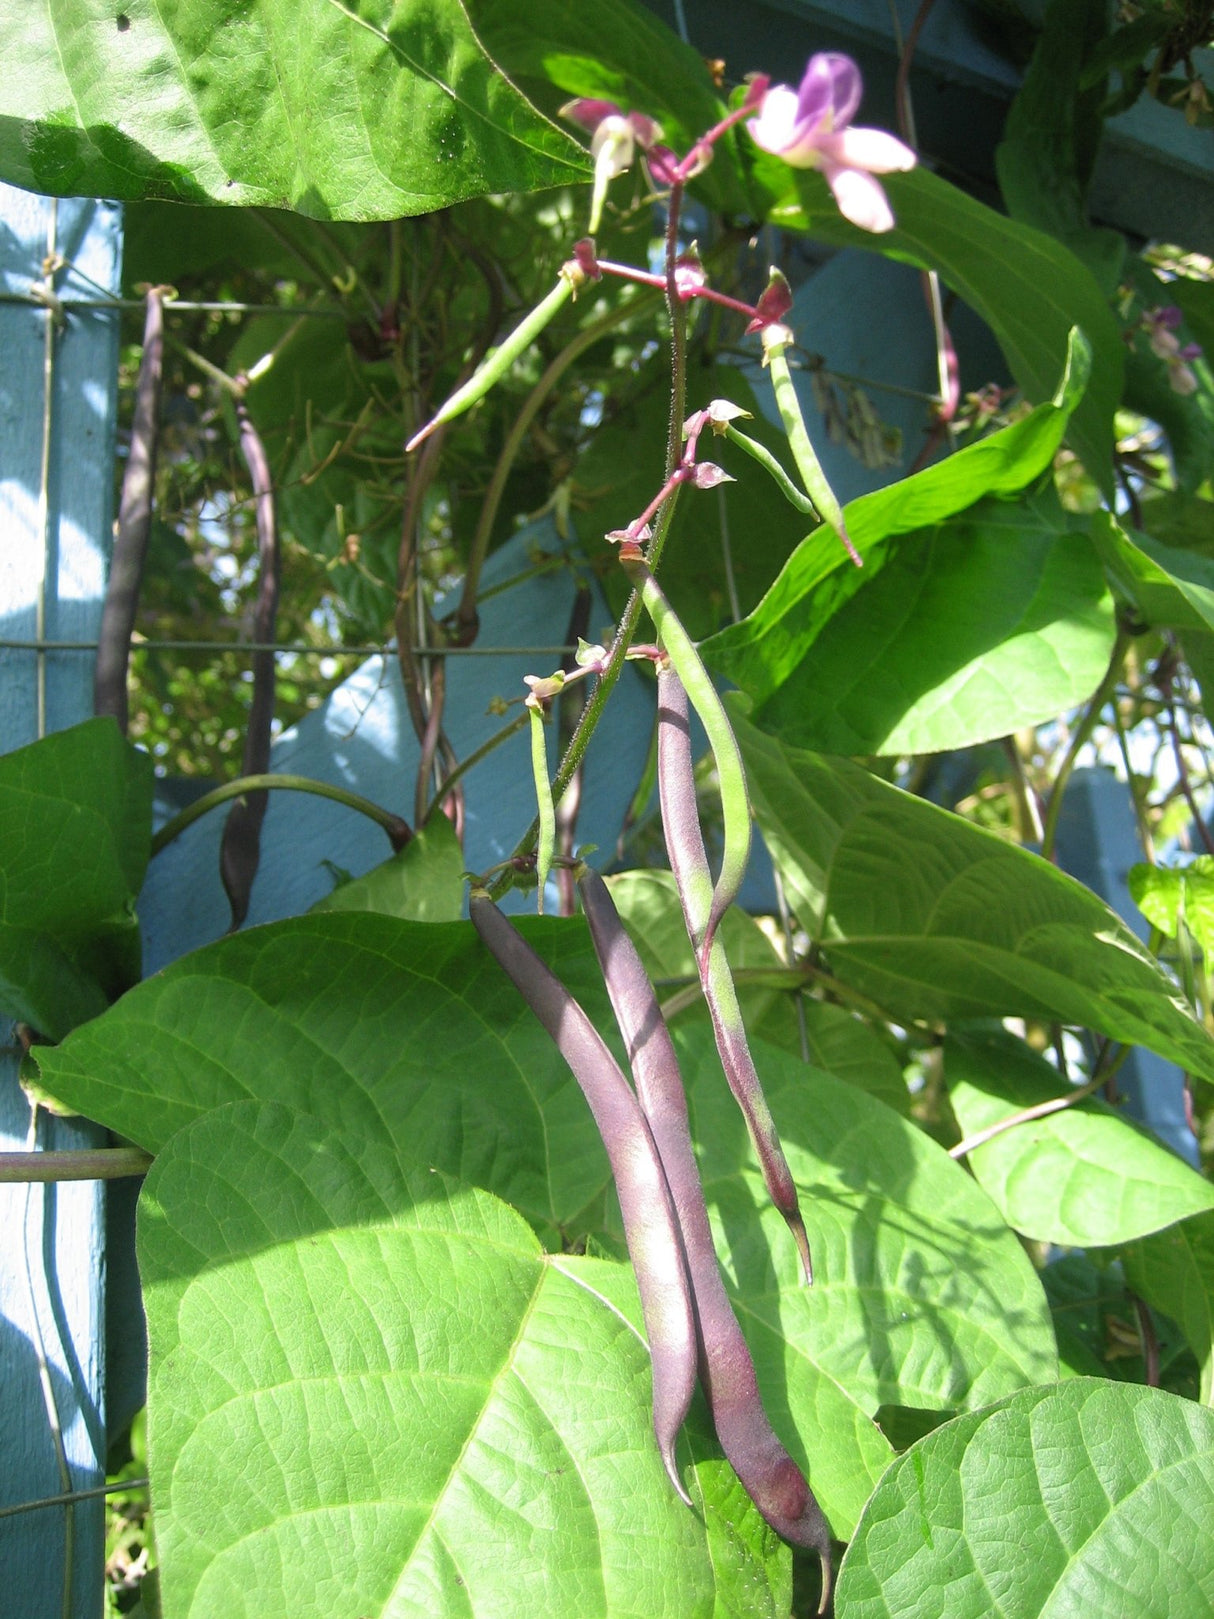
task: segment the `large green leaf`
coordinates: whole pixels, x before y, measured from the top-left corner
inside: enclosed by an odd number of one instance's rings
[[[1125,238],[1117,231],[1087,224],[1086,193],[1103,130],[1106,85],[1102,76],[1080,87],[1089,55],[1104,40],[1108,27],[1108,9],[1103,0],[1050,0],[1029,68],[1009,111],[1002,140],[994,155],[1003,199],[1013,218],[1054,235],[1091,269],[1107,297],[1114,293],[1126,249]]]
[[[183,958],[124,998],[110,1019],[77,1031],[75,1039],[40,1055],[44,1082],[51,1091],[156,1153],[174,1132],[216,1106],[244,1098],[280,1101],[348,1132],[359,1129],[507,1198],[538,1228],[555,1236],[608,1184],[609,1167],[580,1091],[545,1034],[466,923],[411,923],[369,912],[337,910],[246,931]],[[580,996],[600,982],[586,930],[541,918],[528,923],[528,934],[546,954],[560,953],[561,970]]]
[[[856,1087],[819,1072],[759,1040],[751,1044],[800,1195],[814,1257],[815,1285],[806,1289],[783,1218],[769,1204],[739,1113],[722,1080],[708,1032],[690,1027],[676,1032],[710,1210],[726,1275],[766,1388],[784,1389],[794,1431],[803,1432],[812,1464],[837,1442],[839,1415],[826,1418],[843,1390],[856,1412],[872,1416],[883,1403],[940,1410],[979,1406],[1017,1387],[1057,1376],[1054,1338],[1041,1285],[1019,1242],[972,1179],[917,1127]],[[825,1479],[842,1496],[841,1484],[855,1482],[840,1504],[859,1509],[863,1474],[854,1461],[848,1481],[840,1459]],[[815,1441],[807,1413],[817,1410],[822,1431]],[[876,1456],[871,1441],[860,1448],[869,1471]]]
[[[784,877],[799,921],[819,943],[836,975],[899,1018],[939,1019],[1016,1015],[1089,1027],[1122,1042],[1145,1045],[1195,1073],[1214,1081],[1214,1040],[1196,1023],[1170,983],[1128,928],[1092,892],[1033,854],[876,778],[852,762],[784,747],[742,719],[743,702],[731,701],[760,828]]]
[[[1092,380],[1068,427],[1068,439],[1108,496],[1112,493],[1113,414],[1120,400],[1125,358],[1120,328],[1093,274],[1067,247],[1037,229],[1008,219],[919,165],[911,172],[882,177],[898,225],[877,239],[843,221],[819,173],[796,171],[796,199],[781,198],[770,214],[774,224],[804,230],[840,245],[874,249],[926,269],[933,269],[990,325],[1022,390],[1032,402],[1051,398],[1072,326],[1079,326],[1092,346]]]
[[[164,8],[139,0],[83,18],[67,0],[50,0],[41,6],[10,9],[0,24],[0,52],[6,68],[0,93],[0,178],[53,196],[78,194],[290,208],[318,218],[374,219],[417,214],[492,191],[530,190],[586,178],[589,163],[575,142],[538,113],[494,65],[476,38],[460,0],[341,0],[250,0],[236,8],[226,0]]]
[[[141,1201],[140,1257],[150,1333],[150,1458],[165,1619],[221,1614],[361,1616],[374,1611],[469,1619],[539,1614],[694,1616],[743,1611],[778,1618],[789,1604],[788,1552],[731,1491],[729,1532],[722,1522],[720,1469],[698,1480],[702,1518],[671,1491],[650,1432],[650,1370],[627,1266],[545,1253],[521,1218],[499,1202],[357,1133],[352,1139],[285,1107],[244,1102],[217,1109],[173,1137],[153,1169]]]
[[[968,1154],[973,1172],[1011,1227],[1032,1239],[1069,1247],[1107,1246],[1128,1242],[1214,1206],[1214,1187],[1169,1150],[1102,1101],[1094,1098],[1010,1129]],[[1035,1105],[1067,1093],[1058,1071],[1008,1033],[954,1036],[945,1044],[945,1074],[954,1111],[966,1137]]]
[[[841,1567],[836,1603],[837,1619],[966,1619],[1035,1619],[1041,1615],[1152,1619],[1205,1619],[1214,1604],[1214,1564],[1208,1531],[1214,1509],[1214,1414],[1163,1391],[1083,1377],[1051,1388],[1026,1389],[986,1411],[959,1417],[918,1443],[895,1463],[880,1483]]]
[[[857,499],[845,508],[849,532],[865,563],[860,571],[850,562],[832,530],[823,525],[797,547],[758,606],[744,620],[716,634],[701,648],[707,661],[760,703],[789,679],[831,618],[862,588],[871,588],[872,575],[889,561],[893,538],[927,533],[988,496],[1015,495],[1030,486],[1051,464],[1069,418],[1084,389],[1088,374],[1087,344],[1072,333],[1065,374],[1053,402],[1039,406],[1028,417],[901,482]]]
[[[1110,514],[1102,511],[1093,515],[1091,529],[1093,540],[1114,585],[1126,596],[1149,625],[1205,633],[1214,630],[1214,559],[1154,539],[1138,530],[1130,532]]]
[[[836,612],[791,676],[756,712],[756,723],[790,743],[842,754],[898,754],[932,752],[964,747],[1040,723],[1088,698],[1104,674],[1115,638],[1113,603],[1087,536],[1071,529],[1052,489],[1014,504],[991,498],[933,528],[902,538],[879,573]]]
[[[171,966],[41,1060],[48,1090],[155,1150],[201,1116],[239,1100],[273,1101],[311,1115],[334,1134],[479,1185],[512,1202],[550,1243],[576,1233],[618,1247],[620,1214],[609,1196],[607,1161],[584,1100],[557,1053],[466,923],[422,925],[364,912],[310,916],[234,935]],[[728,1280],[737,1293],[774,1421],[810,1469],[814,1486],[838,1534],[847,1535],[890,1453],[870,1418],[881,1403],[956,1408],[1054,1374],[1053,1340],[1043,1296],[1016,1240],[966,1173],[908,1123],[851,1084],[834,1081],[760,1041],[754,1046],[803,1201],[822,1282],[806,1293],[783,1219],[771,1209],[707,1029],[675,1030]],[[531,919],[525,929],[607,1031],[611,1016],[583,924]]]
[[[669,871],[647,868],[624,872],[608,879],[615,905],[635,942],[649,976],[658,986],[668,1019],[707,1019],[707,1008],[699,991],[699,977],[673,875]],[[738,984],[739,999],[747,1029],[786,1049],[799,1048],[797,1017],[789,989],[798,982],[759,923],[735,905],[721,919],[721,937]],[[682,994],[672,1008],[671,1000],[681,990]]]
[[[1173,1318],[1182,1328],[1197,1357],[1200,1368],[1202,1401],[1214,1404],[1214,1215],[1202,1214],[1127,1246],[1122,1257],[1129,1284],[1151,1305]]]
[[[127,744],[111,719],[97,718],[0,757],[0,1009],[54,1040],[103,1011],[109,1000],[138,980],[141,968],[139,930],[133,907],[146,869],[150,845],[153,772],[150,758]]]

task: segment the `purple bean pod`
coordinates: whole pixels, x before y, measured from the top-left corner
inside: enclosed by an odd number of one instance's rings
[[[700,1371],[719,1441],[740,1481],[767,1522],[790,1543],[816,1552],[822,1562],[824,1605],[831,1578],[829,1527],[805,1478],[772,1429],[760,1397],[752,1357],[722,1281],[689,1128],[687,1104],[675,1051],[652,984],[600,875],[584,867],[578,884],[590,933],[629,1058],[638,1096],[654,1138],[679,1220],[700,1340]]]
[[[102,613],[94,677],[94,710],[97,715],[112,714],[125,735],[128,725],[128,672],[131,637],[135,622],[153,512],[163,365],[163,287],[153,287],[147,292],[143,350],[136,388],[135,410],[126,469],[123,478],[115,538]]]
[[[674,1448],[694,1392],[697,1366],[696,1331],[679,1227],[663,1168],[650,1128],[629,1083],[583,1009],[487,895],[473,891],[469,913],[478,933],[556,1044],[583,1091],[606,1147],[616,1184],[630,1257],[635,1270],[652,1362],[655,1437],[667,1472],[681,1498],[692,1504],[678,1472]]]
[[[784,1217],[797,1245],[807,1285],[813,1282],[810,1249],[794,1183],[750,1051],[733,980],[723,945],[715,935],[706,950],[696,949],[697,965],[722,1065],[731,1090],[745,1118],[771,1199]],[[693,946],[702,939],[712,903],[713,883],[697,812],[687,693],[678,673],[667,662],[658,669],[658,762],[659,794],[668,857],[682,904],[686,927]]]
[[[272,475],[263,441],[242,400],[237,405],[241,452],[248,467],[253,491],[258,545],[258,593],[253,620],[253,639],[264,647],[275,639],[281,563]],[[233,805],[224,826],[219,857],[220,874],[231,908],[230,932],[238,930],[247,916],[252,886],[259,866],[261,829],[268,804],[268,792],[250,792]],[[262,649],[252,655],[253,688],[242,761],[242,775],[261,775],[269,771],[276,684],[276,664],[274,651]]]

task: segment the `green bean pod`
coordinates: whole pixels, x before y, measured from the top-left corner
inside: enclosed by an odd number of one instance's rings
[[[407,453],[416,448],[440,425],[457,417],[472,407],[503,377],[572,296],[586,277],[573,263],[563,267],[556,285],[508,336],[492,350],[470,378],[448,398],[434,417],[410,439],[405,448]]]
[[[774,1432],[762,1404],[752,1357],[721,1277],[689,1128],[687,1104],[677,1057],[653,987],[601,876],[586,866],[578,884],[589,929],[631,1065],[637,1093],[658,1150],[681,1230],[699,1336],[700,1373],[720,1443],[736,1474],[767,1522],[790,1543],[816,1552],[822,1561],[824,1591],[830,1591],[830,1531],[807,1481]]]
[[[555,850],[556,832],[555,811],[548,771],[544,715],[541,707],[533,706],[529,708],[532,764],[537,801],[539,829],[536,851],[537,910],[542,915],[545,887]]]
[[[470,917],[480,936],[560,1050],[584,1093],[606,1147],[616,1184],[630,1257],[635,1269],[653,1368],[654,1431],[663,1463],[678,1494],[691,1505],[677,1468],[674,1448],[694,1392],[697,1362],[696,1332],[679,1228],[663,1168],[649,1126],[628,1081],[580,1005],[486,894],[474,891],[470,903]]]
[[[721,916],[736,898],[745,875],[751,844],[751,823],[749,797],[740,749],[721,699],[695,647],[646,562],[635,547],[621,547],[621,561],[652,618],[662,646],[706,732],[716,765],[723,815],[724,843],[721,866],[706,914],[691,936],[698,960],[707,960]]]
[[[857,566],[862,566],[862,560],[848,534],[842,509],[820,465],[804,422],[799,401],[786,357],[788,330],[774,325],[764,332],[765,361],[769,370],[776,402],[795,462],[807,492],[818,513],[834,530]],[[776,334],[784,332],[785,341],[779,340]]]
[[[697,951],[697,965],[720,1057],[728,1083],[744,1115],[771,1199],[783,1216],[796,1242],[807,1284],[813,1284],[812,1260],[797,1193],[750,1051],[731,971],[722,943],[714,936],[706,952]],[[693,942],[705,933],[707,921],[706,897],[710,890],[709,868],[696,806],[687,694],[676,668],[670,665],[658,667],[658,767],[660,804],[669,861],[681,899],[687,931]]]

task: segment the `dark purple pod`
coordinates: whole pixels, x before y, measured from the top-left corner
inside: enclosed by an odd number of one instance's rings
[[[700,1340],[700,1372],[721,1446],[743,1485],[768,1523],[790,1543],[816,1552],[822,1562],[824,1591],[830,1591],[830,1531],[807,1481],[772,1429],[761,1402],[753,1361],[721,1277],[690,1133],[685,1093],[674,1047],[652,984],[600,875],[584,867],[578,885],[590,932],[629,1059],[637,1092],[661,1159],[682,1234]]]
[[[580,1005],[486,894],[474,892],[470,902],[470,917],[479,934],[558,1047],[582,1089],[606,1147],[615,1180],[630,1255],[635,1270],[652,1361],[655,1434],[664,1465],[678,1493],[691,1504],[676,1467],[675,1445],[694,1392],[697,1363],[697,1342],[690,1290],[678,1223],[663,1167],[650,1128],[628,1081]]]
[[[723,946],[715,935],[702,950],[713,899],[713,886],[697,810],[687,694],[679,674],[668,664],[658,666],[658,767],[659,793],[667,851],[693,947],[722,1065],[732,1092],[744,1116],[771,1199],[782,1214],[796,1242],[806,1282],[812,1284],[812,1265],[808,1240],[793,1180],[751,1055],[731,973]]]

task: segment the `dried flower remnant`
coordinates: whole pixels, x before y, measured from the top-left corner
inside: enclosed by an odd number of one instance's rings
[[[917,161],[914,152],[896,137],[875,129],[851,127],[851,120],[859,106],[863,89],[859,70],[850,57],[837,53],[818,53],[810,59],[798,91],[780,84],[767,89],[757,116],[746,125],[757,145],[782,158],[793,167],[821,169],[844,217],[860,228],[877,234],[892,229],[895,222],[884,191],[873,175],[912,169]]]
[[[1197,391],[1198,381],[1188,362],[1199,359],[1203,351],[1197,343],[1181,344],[1176,333],[1183,320],[1182,311],[1175,305],[1152,308],[1143,314],[1142,323],[1152,352],[1167,363],[1170,387],[1180,395],[1190,395]]]

